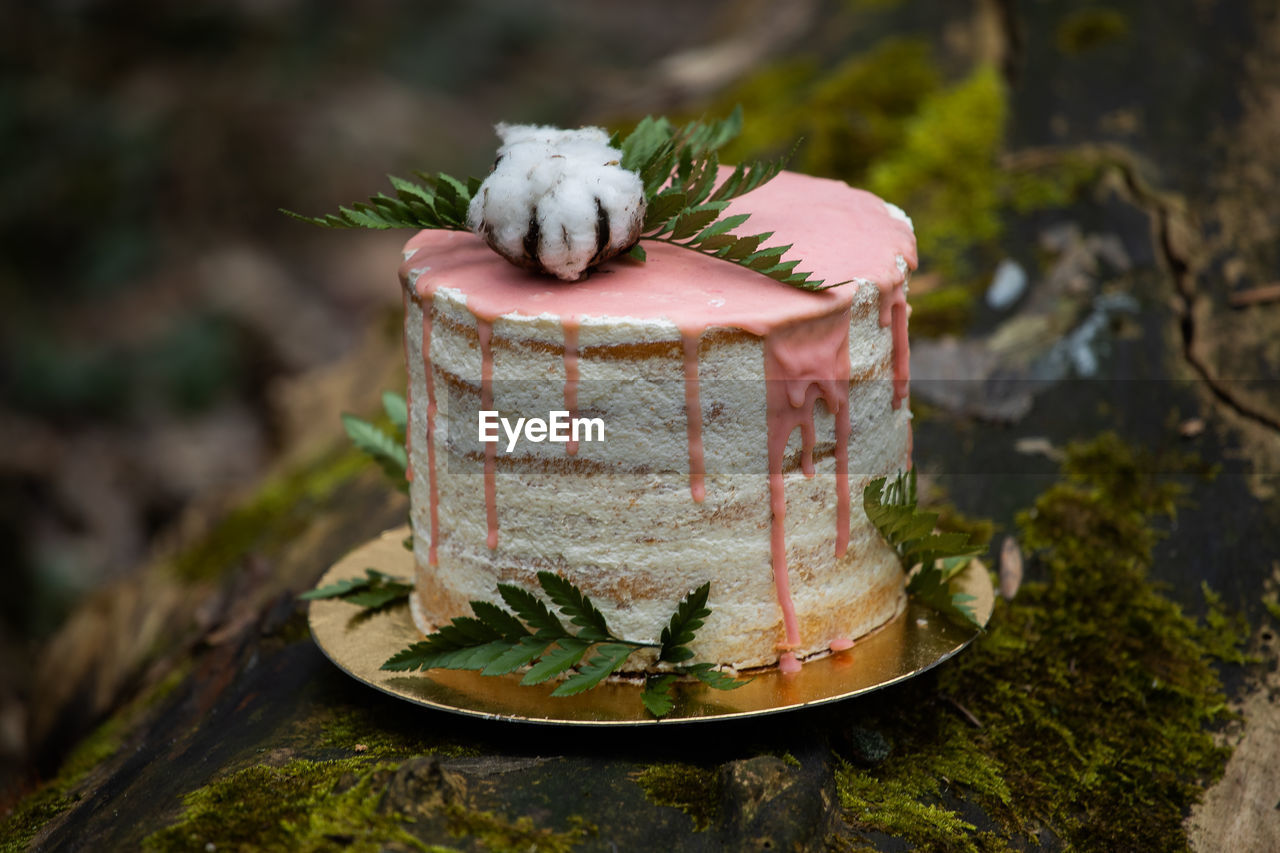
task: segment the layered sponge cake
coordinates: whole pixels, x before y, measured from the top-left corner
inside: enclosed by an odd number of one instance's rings
[[[468,613],[470,600],[500,601],[496,586],[505,582],[536,590],[539,570],[560,573],[593,599],[619,637],[654,642],[679,600],[709,581],[711,613],[692,647],[699,660],[738,670],[777,665],[793,671],[805,658],[840,649],[899,614],[906,598],[899,558],[866,518],[859,499],[866,482],[910,466],[905,284],[917,258],[910,222],[897,208],[840,182],[786,173],[731,204],[729,212],[750,212],[750,232],[773,231],[768,245],[794,244],[789,255],[835,288],[817,293],[798,290],[736,265],[664,243],[646,242],[647,262],[616,260],[570,285],[530,274],[505,262],[469,232],[423,231],[409,241],[400,275],[405,289],[412,518],[416,571],[415,615],[424,633]],[[652,663],[636,654],[627,667]]]

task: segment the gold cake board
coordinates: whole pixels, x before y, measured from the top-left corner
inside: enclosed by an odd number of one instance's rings
[[[551,697],[555,682],[522,687],[519,673],[485,677],[474,671],[436,670],[408,673],[383,671],[379,667],[397,651],[422,638],[406,606],[371,614],[339,600],[312,600],[308,620],[317,646],[339,669],[371,687],[420,706],[490,719],[562,725],[647,725],[730,719],[782,712],[858,696],[912,678],[956,655],[978,635],[976,630],[959,627],[929,607],[909,597],[905,610],[884,626],[857,640],[850,649],[806,662],[798,673],[784,674],[774,669],[756,672],[751,683],[732,691],[715,690],[699,682],[680,683],[674,688],[675,710],[661,719],[651,716],[640,701],[640,682],[607,683],[571,697]],[[386,532],[349,553],[326,572],[316,586],[325,586],[349,577],[362,577],[367,567],[392,575],[412,579],[415,558],[402,544],[410,529],[403,527]],[[956,579],[966,592],[976,597],[974,605],[979,621],[985,626],[993,609],[994,593],[988,571],[975,560]]]

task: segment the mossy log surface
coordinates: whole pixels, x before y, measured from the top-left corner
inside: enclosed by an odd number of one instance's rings
[[[779,85],[796,94],[770,116],[780,133],[803,130],[817,141],[800,153],[802,167],[893,188],[920,225],[923,258],[939,252],[950,280],[921,288],[930,331],[957,334],[975,365],[994,358],[1026,382],[1026,405],[994,426],[970,400],[917,403],[916,458],[952,526],[983,517],[995,524],[990,566],[1006,534],[1020,542],[1028,576],[1014,599],[998,603],[988,631],[965,653],[925,676],[862,699],[774,718],[616,733],[478,721],[412,707],[347,679],[314,648],[297,598],[342,553],[403,520],[405,506],[372,466],[339,449],[275,478],[201,542],[96,600],[51,649],[40,736],[46,747],[28,790],[0,825],[3,850],[731,850],[1279,849],[1276,705],[1280,570],[1280,302],[1234,307],[1232,296],[1280,277],[1280,126],[1265,105],[1280,97],[1280,21],[1267,3],[1111,3],[1084,11],[990,0],[936,22],[916,2],[854,4],[880,34],[919,31],[916,41],[867,44],[838,69],[765,68],[727,96],[764,110]],[[1088,340],[1098,370],[1046,378],[1031,371],[1094,315],[1098,298],[1119,293],[1132,300]],[[979,273],[1000,257],[1018,258],[1032,275],[1032,293],[1007,314],[982,306]],[[833,126],[843,86],[858,86],[869,124]],[[964,44],[972,71],[947,84],[940,53]],[[984,192],[964,195],[965,213],[929,211],[967,188],[978,175]],[[1073,269],[1084,277],[1041,304],[1035,292]],[[877,62],[890,62],[906,89],[875,90]],[[104,638],[127,634],[134,640],[111,659]],[[866,161],[850,166],[832,154],[852,144]],[[1063,256],[1109,246],[1069,269]],[[948,135],[958,115],[979,125]]]

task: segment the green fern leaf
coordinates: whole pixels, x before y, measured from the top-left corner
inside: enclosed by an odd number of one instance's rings
[[[713,203],[706,205],[687,209],[676,219],[671,231],[671,240],[675,241],[684,240],[694,236],[711,224],[720,214],[726,203]]]
[[[951,590],[950,582],[986,544],[970,540],[969,534],[954,532],[934,533],[938,514],[918,509],[915,470],[899,474],[893,480],[883,477],[870,481],[864,489],[863,504],[868,517],[898,554],[905,571],[911,572],[916,565],[920,567],[909,575],[908,592],[941,612],[951,620],[965,627],[979,627],[972,605],[973,597]]]
[[[526,685],[542,683],[570,669],[580,661],[592,644],[588,642],[572,638],[565,638],[557,641],[556,646],[542,655],[540,660],[522,677],[521,684]]]
[[[669,190],[658,195],[647,205],[643,228],[646,233],[653,231],[666,224],[685,209],[687,197],[681,190]],[[664,229],[655,233],[666,233],[668,229]]]
[[[384,609],[396,604],[407,603],[409,597],[413,590],[412,584],[393,583],[372,588],[364,589],[343,597],[345,602],[376,611]]]
[[[513,585],[499,584],[498,590],[501,597],[517,616],[534,629],[536,636],[554,638],[570,636],[563,625],[544,603],[529,591]]]
[[[316,600],[336,598],[345,602],[374,611],[385,609],[397,604],[406,603],[413,590],[412,584],[369,567],[364,577],[348,578],[329,585],[300,594],[299,598],[305,600]]]
[[[687,594],[680,602],[668,625],[661,631],[659,659],[674,663],[680,663],[691,658],[695,655],[686,645],[694,640],[696,631],[703,625],[706,618],[711,612],[706,605],[711,584],[708,582]]]
[[[477,619],[506,639],[514,641],[530,636],[530,632],[525,627],[516,617],[494,604],[483,601],[472,601],[470,605]]]
[[[749,219],[749,214],[736,214],[716,221],[703,230],[692,242],[699,245],[699,248],[705,250],[705,247],[700,244],[714,236],[733,237],[729,232],[743,224]]]
[[[522,638],[505,652],[486,665],[481,671],[482,675],[489,676],[504,675],[530,664],[545,653],[552,641],[546,638],[534,636],[527,636]]]
[[[366,588],[371,584],[371,580],[367,578],[354,577],[340,580],[332,584],[321,587],[301,593],[298,597],[304,600],[319,600],[333,598],[341,598],[354,591]]]
[[[685,668],[685,671],[694,676],[700,681],[715,689],[724,690],[731,690],[739,688],[749,683],[753,679],[738,679],[715,668],[713,663],[699,663]]]
[[[647,710],[654,716],[660,718],[669,714],[674,707],[671,690],[676,681],[676,677],[673,673],[654,676],[649,676],[641,693],[641,700]]]
[[[572,624],[579,626],[578,638],[593,641],[598,641],[614,639],[608,628],[604,617],[587,596],[569,581],[551,572],[543,571],[538,573],[539,583],[563,615],[569,618]]]
[[[765,232],[760,234],[745,236],[740,238],[730,247],[717,253],[717,257],[734,262],[738,262],[755,252],[760,243],[772,236],[772,232]]]
[[[595,654],[572,675],[554,689],[551,695],[557,697],[575,695],[596,686],[605,678],[618,669],[635,648],[631,645],[619,643],[607,643],[597,646]]]
[[[673,131],[670,121],[662,117],[656,118],[648,116],[640,121],[620,146],[623,153],[621,167],[631,171],[640,172],[662,154],[663,149],[670,143]]]
[[[407,490],[406,473],[408,462],[406,452],[402,443],[378,427],[354,415],[344,413],[341,417],[347,435],[356,446],[376,461],[401,490]]]
[[[383,664],[381,669],[388,671],[410,671],[436,668],[451,669],[481,669],[507,651],[511,646],[510,642],[503,640],[494,640],[490,642],[459,647],[438,640],[438,632],[426,640],[414,644],[394,655]]]
[[[408,417],[407,404],[404,397],[391,391],[385,391],[382,396],[383,408],[392,424],[398,428],[402,434],[407,427]]]

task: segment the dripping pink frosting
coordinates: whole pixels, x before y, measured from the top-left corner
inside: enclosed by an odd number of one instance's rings
[[[498,522],[496,500],[496,443],[486,443],[485,448],[484,473],[484,485],[487,527],[487,547],[492,550],[498,547]],[[491,343],[493,320],[477,315],[477,334],[480,346],[481,358],[481,409],[490,410],[494,409],[492,388],[493,376],[493,361]]]
[[[844,307],[825,316],[776,328],[765,336],[764,359],[766,390],[770,500],[772,513],[771,536],[771,560],[778,601],[782,610],[786,649],[797,647],[802,641],[791,595],[785,540],[786,497],[783,471],[785,451],[790,435],[798,428],[801,433],[801,467],[806,477],[814,475],[815,405],[821,399],[837,423],[837,480],[844,482],[844,488],[837,488],[836,555],[842,555],[848,542],[849,496],[847,485],[848,396],[850,375],[849,346],[850,308]]]
[[[687,330],[681,329],[685,380],[685,401],[688,445],[690,490],[692,499],[699,504],[705,500],[705,468],[702,435],[702,417],[698,373],[698,354],[701,330]]]
[[[564,346],[563,360],[565,374],[564,395],[565,407],[569,412],[571,418],[577,416],[577,392],[579,381],[578,354],[578,338],[579,322],[576,316],[568,315],[560,317],[563,330]],[[565,444],[567,455],[576,455],[578,448],[578,442],[571,440]]]
[[[430,356],[432,333],[432,310],[429,304],[424,307],[422,325],[423,357],[428,403],[426,413],[426,436],[428,463],[430,531],[429,565],[438,565],[438,551],[439,527],[435,435],[435,419],[437,407],[434,385],[434,374]],[[406,442],[411,431],[406,429]]]
[[[405,474],[406,480],[411,483],[414,479],[414,471],[412,463],[412,428],[406,424],[405,433],[406,469]],[[409,366],[410,352],[407,323],[402,336],[402,340],[405,351],[405,363],[406,375],[409,375]],[[412,383],[409,382],[406,389],[406,408],[412,412]],[[402,302],[404,311],[407,317],[408,310],[409,292],[405,289]],[[424,352],[429,351],[429,341],[424,343]],[[424,319],[424,324],[430,321]]]
[[[566,408],[575,409],[579,326],[616,319],[665,320],[678,328],[684,351],[691,496],[699,502],[705,494],[697,379],[699,337],[710,328],[739,329],[764,338],[767,387],[773,570],[786,639],[779,647],[782,671],[794,671],[800,664],[792,650],[801,642],[787,575],[784,526],[786,502],[781,460],[790,434],[801,429],[803,471],[813,475],[814,407],[819,398],[836,417],[837,513],[836,552],[842,555],[848,544],[848,340],[850,307],[860,287],[873,286],[879,291],[879,324],[890,330],[893,346],[893,407],[898,409],[908,393],[909,355],[906,334],[909,311],[903,288],[907,272],[917,266],[915,238],[908,221],[874,195],[831,180],[786,173],[731,204],[728,212],[751,213],[743,233],[774,232],[767,245],[794,244],[791,253],[814,278],[846,283],[819,293],[800,291],[733,264],[665,244],[646,242],[647,262],[614,261],[581,282],[568,284],[531,276],[500,259],[470,233],[425,230],[410,240],[401,275],[421,303],[428,306],[440,287],[460,291],[477,323],[482,359],[482,406],[492,408],[492,328],[498,318],[511,315],[560,317],[564,333]],[[485,497],[489,548],[498,546],[494,444],[487,444],[485,462]]]

